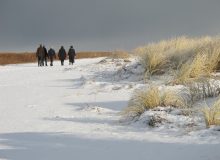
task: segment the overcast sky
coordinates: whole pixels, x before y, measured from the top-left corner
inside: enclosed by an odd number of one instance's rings
[[[73,44],[76,50],[111,50],[124,49],[129,50],[146,43],[183,35],[195,36],[210,35],[219,35],[220,31],[220,0],[0,0],[0,51],[28,51],[35,50],[38,45],[42,43],[49,47],[53,45],[56,49],[61,45],[68,47]]]

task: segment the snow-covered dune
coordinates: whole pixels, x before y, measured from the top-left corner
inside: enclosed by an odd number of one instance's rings
[[[219,132],[206,136],[206,131],[202,131],[198,133],[191,132],[187,134],[172,134],[172,132],[160,132],[160,130],[150,128],[136,125],[127,125],[121,122],[119,112],[126,107],[133,90],[145,86],[136,75],[130,76],[125,74],[139,73],[138,66],[134,67],[129,73],[123,68],[129,63],[122,60],[113,61],[103,60],[105,58],[96,58],[94,59],[85,59],[77,60],[73,66],[66,65],[61,67],[59,61],[52,67],[37,67],[37,64],[22,64],[16,65],[0,66],[0,159],[14,160],[27,160],[34,159],[38,160],[83,159],[93,159],[97,160],[110,159],[122,159],[131,160],[136,159],[141,160],[152,159],[156,160],[173,159],[215,160],[220,159],[220,153],[218,152],[220,145]],[[129,66],[134,66],[135,59]]]

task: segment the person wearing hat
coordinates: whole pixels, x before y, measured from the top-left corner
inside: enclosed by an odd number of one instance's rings
[[[72,45],[71,47],[70,45],[70,48],[68,52],[69,60],[69,65],[73,65],[73,64],[75,61],[75,57],[76,55],[75,50]]]

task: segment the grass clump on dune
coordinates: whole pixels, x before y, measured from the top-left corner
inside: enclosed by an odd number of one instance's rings
[[[212,75],[210,74],[214,72],[219,68],[220,54],[220,41],[216,41],[216,42],[209,43],[208,45],[204,46],[198,50],[196,54],[193,58],[188,60],[185,64],[182,64],[174,78],[174,83],[179,84],[184,84],[193,82],[205,77],[208,78]]]
[[[205,122],[208,129],[211,125],[220,125],[220,99],[216,101],[213,105],[209,107],[205,107],[202,111],[205,119]]]
[[[163,41],[156,43],[152,43],[146,46],[140,47],[135,50],[140,59],[140,61],[145,70],[145,74],[151,75],[160,74],[172,71],[176,73],[174,82],[180,84],[186,83],[190,81],[193,81],[201,77],[208,76],[217,69],[220,69],[220,65],[219,61],[220,57],[220,39],[217,37],[187,38],[189,37],[182,37],[176,38],[169,40]]]
[[[170,106],[173,107],[184,108],[187,106],[183,97],[179,94],[174,91],[170,90],[160,91],[158,87],[152,86],[147,90],[139,90],[135,92],[130,100],[127,108],[126,108],[122,111],[122,115],[124,115],[128,116],[135,117],[139,116],[147,110],[155,108],[159,106],[164,107]]]
[[[182,64],[195,55],[195,51],[202,46],[203,46],[213,41],[211,37],[194,38],[190,38],[183,36],[182,37],[174,38],[170,40],[166,40],[155,43],[148,44],[147,46],[140,47],[135,50],[136,54],[140,57],[140,60],[145,69],[145,71],[151,75],[163,73],[171,68],[176,69]]]
[[[197,57],[196,55],[192,61],[191,59],[181,66],[179,70],[177,70],[173,83],[178,84],[184,84],[189,83],[193,81],[197,80],[203,76],[204,77],[206,77],[210,75],[210,71],[207,67],[206,64],[207,60],[207,56],[206,55],[202,55],[198,54]]]
[[[145,72],[150,75],[157,74],[165,71],[162,70],[164,69],[166,64],[167,64],[167,57],[160,52],[160,51],[149,49],[147,52],[147,54],[142,55],[141,62],[143,65],[145,69]]]

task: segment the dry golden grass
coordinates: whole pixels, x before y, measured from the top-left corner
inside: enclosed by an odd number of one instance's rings
[[[34,53],[0,53],[0,65],[12,64],[23,63],[27,63],[36,61],[36,57]]]
[[[203,54],[206,54],[208,58],[207,60],[207,64],[206,64],[209,71],[215,71],[219,69],[220,69],[220,64],[219,66],[220,62],[219,64],[220,60],[220,40],[217,40],[213,42],[208,44],[205,48],[202,48]]]
[[[181,108],[185,108],[187,107],[187,103],[181,95],[180,97],[180,94],[170,90],[168,90],[164,92],[161,99],[162,103],[162,106],[169,106]]]
[[[129,102],[128,107],[124,109],[121,113],[122,115],[127,116],[136,117],[141,115],[144,111],[155,108],[159,106],[166,107],[168,106],[182,108],[186,108],[187,106],[187,104],[182,96],[174,91],[168,90],[164,90],[166,91],[162,92],[157,88],[159,87],[152,86],[146,91],[140,90],[135,92]]]
[[[212,71],[216,68],[216,64],[219,64],[219,53],[220,39],[216,37],[189,38],[184,36],[176,38],[173,39],[150,44],[146,46],[140,47],[135,50],[135,52],[140,58],[140,60],[144,67],[147,73],[150,73],[150,75],[161,73],[163,73],[167,70],[172,69],[176,70],[181,67],[180,74],[184,74],[183,76],[185,79],[188,75],[190,78],[202,74]],[[199,65],[204,61],[203,57],[206,57],[206,62],[202,69],[199,69]],[[190,67],[190,72],[186,66],[190,64],[195,66]],[[201,56],[196,56],[199,54]],[[185,65],[183,64],[188,63]],[[220,64],[219,67],[220,69]]]
[[[215,72],[220,66],[219,67],[220,57],[220,40],[213,40],[213,42],[211,42],[197,50],[196,54],[193,58],[188,60],[185,64],[181,65],[180,69],[178,70],[176,75],[175,78],[174,83],[181,84],[190,83],[194,81],[197,81],[203,77],[210,77],[211,73]]]
[[[129,102],[128,107],[124,109],[121,113],[122,115],[131,117],[135,117],[139,116],[143,113],[148,109],[154,108],[158,106],[160,106],[160,99],[161,101],[160,93],[158,88],[153,86],[149,90],[145,91],[141,90],[135,91],[130,101]]]
[[[194,49],[195,50],[201,46],[208,43],[212,40],[210,37],[204,37],[199,39],[197,38],[188,38],[184,36],[181,36],[183,37],[174,38],[170,40],[162,41],[155,43],[148,44],[147,46],[140,47],[136,49],[135,48],[135,53],[141,58],[144,65],[149,73],[156,73],[155,70],[157,71],[163,69],[165,68],[163,67],[168,67],[172,65],[180,65],[178,64],[184,62],[183,59],[187,59],[190,55],[194,53]],[[172,67],[176,67],[178,66],[174,66]],[[168,64],[170,65],[165,65]]]
[[[168,40],[163,40],[157,43],[151,43],[145,46],[137,47],[139,48],[135,49],[135,53],[139,55],[146,54],[149,50],[152,52],[154,51],[162,53],[165,55],[170,55],[178,53],[179,54],[186,52],[188,50],[199,48],[211,42],[217,38],[213,37],[207,37],[195,38],[191,38],[184,36],[180,36],[182,37],[178,37]]]
[[[138,105],[143,105],[145,109],[151,109],[161,105],[161,98],[159,89],[156,87],[151,87],[147,92],[145,91],[141,91],[138,93],[137,94],[135,99],[139,101],[140,102],[142,103]]]
[[[147,50],[149,51],[146,54],[142,54],[141,57],[141,62],[143,65],[145,69],[145,72],[150,75],[156,74],[162,72],[162,71],[165,67],[165,66],[167,63],[167,57],[160,52],[158,51],[152,50],[154,51],[150,50]]]
[[[128,60],[131,56],[132,55],[125,51],[120,50],[122,51],[118,50],[120,51],[116,51],[112,52],[112,54],[108,57],[115,59],[119,59],[117,58],[121,59]]]
[[[35,54],[36,53],[0,53],[0,65],[12,64],[25,63],[35,62],[37,60]],[[112,56],[113,53],[111,52],[93,52],[87,51],[89,52],[78,52],[76,57],[77,59],[84,58],[90,58],[101,57],[105,57]],[[120,53],[117,53],[119,57],[120,57]]]
[[[208,60],[208,59],[207,55],[203,54],[197,54],[192,61],[191,58],[187,63],[183,64],[177,72],[174,79],[173,83],[178,84],[184,84],[192,82],[197,80],[202,77],[205,77],[210,76],[210,75],[212,71],[210,70],[209,69],[206,64]]]
[[[89,58],[104,57],[108,57],[112,55],[114,53],[110,52],[98,52],[92,51],[89,51],[85,52],[77,52],[76,54],[76,58],[78,59],[85,58]]]
[[[214,106],[206,107],[202,110],[205,120],[207,128],[208,128],[212,125],[220,125],[220,99],[216,101],[213,105]]]

